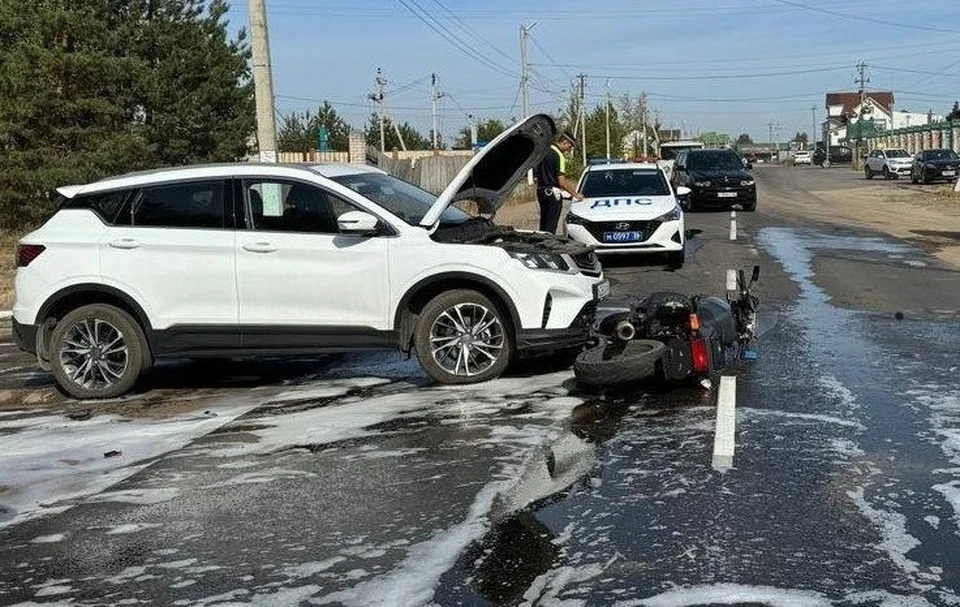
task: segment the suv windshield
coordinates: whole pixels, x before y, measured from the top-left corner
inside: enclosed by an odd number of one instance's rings
[[[924,153],[924,160],[954,160],[960,158],[957,153],[952,150],[944,149],[939,150],[931,150]]]
[[[351,189],[374,202],[410,225],[418,225],[431,207],[438,200],[436,196],[407,182],[385,174],[370,172],[365,172],[333,177],[333,181]],[[446,209],[441,216],[440,222],[446,224],[463,222],[470,218],[468,214],[452,206]]]
[[[686,168],[689,170],[738,170],[743,169],[743,165],[737,155],[732,152],[724,150],[718,150],[714,151],[692,151],[688,153],[686,160]]]
[[[671,194],[668,185],[662,173],[657,169],[634,170],[618,169],[620,170],[607,170],[587,171],[582,188],[582,194],[588,198],[608,196],[631,195],[665,196]]]
[[[901,149],[891,149],[886,152],[886,156],[889,158],[899,158],[910,157],[909,153],[905,150]]]

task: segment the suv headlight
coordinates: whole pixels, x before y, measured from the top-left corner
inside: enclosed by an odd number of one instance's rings
[[[682,214],[681,206],[675,206],[672,210],[657,217],[652,220],[653,221],[663,222],[679,220]]]
[[[741,180],[740,183],[741,186],[751,186],[755,184],[755,180],[751,179],[746,179],[748,180]]]
[[[566,260],[559,254],[548,252],[535,252],[537,253],[508,251],[508,254],[513,258],[519,261],[528,268],[533,269],[563,271],[568,271],[570,267]]]

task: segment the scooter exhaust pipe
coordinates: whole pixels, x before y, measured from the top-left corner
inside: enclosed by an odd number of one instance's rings
[[[630,321],[626,320],[621,320],[615,327],[614,332],[618,339],[625,341],[631,340],[635,337],[636,329]]]

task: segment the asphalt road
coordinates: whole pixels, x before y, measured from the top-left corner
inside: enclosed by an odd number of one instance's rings
[[[152,409],[203,410],[230,420],[131,469],[91,495],[77,495],[41,516],[0,527],[0,604],[59,602],[64,604],[623,605],[960,605],[960,385],[958,371],[960,274],[913,243],[804,216],[804,199],[858,187],[848,171],[759,168],[759,211],[737,214],[737,240],[730,240],[730,213],[691,213],[687,228],[697,230],[686,265],[675,273],[636,258],[605,263],[616,302],[660,289],[722,294],[727,269],[761,264],[761,335],[756,342],[757,360],[734,367],[738,388],[734,468],[721,473],[712,467],[716,393],[697,386],[642,386],[606,393],[580,391],[566,368],[524,368],[498,381],[467,388],[433,387],[415,363],[377,354],[252,365],[169,365],[151,377],[145,395],[99,408],[60,402],[26,360],[0,347],[0,385],[8,391],[7,438],[23,433],[10,421],[82,408],[93,412],[88,425],[112,412],[143,416]],[[149,420],[127,424],[131,435],[150,427]],[[223,412],[246,403],[234,419]]]

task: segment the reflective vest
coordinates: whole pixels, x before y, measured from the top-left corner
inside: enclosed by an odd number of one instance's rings
[[[563,152],[555,145],[551,145],[552,150],[556,152],[559,158],[559,175],[566,175],[566,168],[567,160]]]

